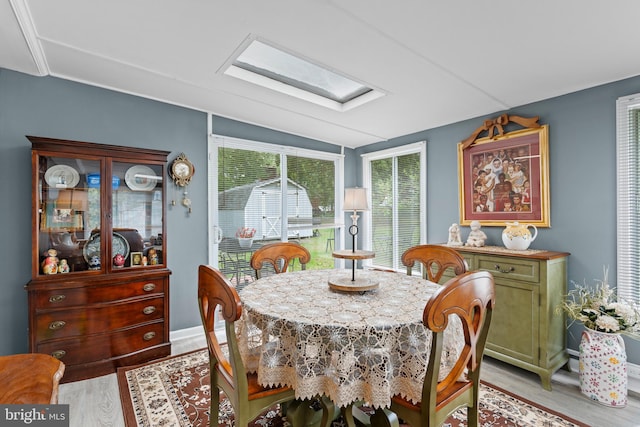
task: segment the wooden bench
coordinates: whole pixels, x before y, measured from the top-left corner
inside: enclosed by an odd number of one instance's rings
[[[65,366],[61,361],[49,355],[32,353],[30,354],[21,354],[0,356],[0,404],[58,404],[58,390],[60,381],[64,374]]]

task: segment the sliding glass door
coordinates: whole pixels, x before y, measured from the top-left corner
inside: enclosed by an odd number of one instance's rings
[[[337,237],[336,196],[342,168],[342,157],[338,155],[223,137],[213,137],[210,149],[210,182],[211,196],[210,217],[212,225],[212,251],[218,255],[213,260],[234,284],[243,284],[253,279],[253,272],[249,264],[251,254],[262,245],[278,241],[295,241],[308,248],[312,255],[311,263],[307,265],[307,269],[334,268],[334,259],[330,256]]]
[[[376,255],[370,264],[384,268],[402,270],[401,255],[405,250],[426,240],[426,196],[425,143],[417,143],[397,149],[364,155],[363,167],[366,185],[371,189],[371,204],[369,216],[370,225],[366,244],[374,250]]]

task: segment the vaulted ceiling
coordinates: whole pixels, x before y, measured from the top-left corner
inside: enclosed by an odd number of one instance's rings
[[[540,0],[533,2],[506,0],[251,0],[233,1],[211,0],[0,0],[0,67],[40,76],[49,75],[175,104],[282,131],[353,148],[595,86],[640,74],[637,31],[640,18],[639,0]],[[348,76],[383,92],[383,97],[342,113],[224,75],[223,66],[249,37],[260,38]]]

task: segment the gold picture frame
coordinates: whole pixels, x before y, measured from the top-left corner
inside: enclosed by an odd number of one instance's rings
[[[143,252],[131,252],[130,255],[130,262],[132,267],[135,266],[142,266]]]
[[[41,215],[40,228],[42,230],[58,230],[63,229],[69,231],[77,231],[83,229],[83,214],[70,209],[60,209],[53,207],[46,207]]]
[[[471,221],[478,220],[484,226],[505,226],[506,222],[516,221],[541,227],[550,227],[548,125],[494,135],[490,131],[490,135],[484,138],[464,141],[458,144],[459,202],[461,225],[469,225]]]

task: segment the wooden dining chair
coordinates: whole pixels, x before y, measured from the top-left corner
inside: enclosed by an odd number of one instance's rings
[[[223,274],[218,270],[206,265],[200,265],[198,275],[198,303],[207,343],[209,355],[211,391],[210,416],[210,427],[218,427],[218,419],[220,396],[218,392],[222,391],[233,407],[236,426],[246,426],[265,410],[278,403],[288,404],[287,417],[293,427],[304,426],[310,422],[321,427],[328,427],[339,412],[327,397],[316,399],[323,412],[312,409],[310,400],[296,400],[294,390],[289,386],[264,387],[258,382],[257,373],[248,372],[241,357],[235,331],[235,322],[242,316],[242,305],[237,292]],[[223,351],[222,343],[218,339],[215,328],[217,316],[223,317],[227,351]],[[221,307],[219,315],[217,313],[217,307]]]
[[[33,353],[19,354],[0,356],[0,400],[1,404],[58,404],[59,384],[64,374],[65,364],[56,358],[46,354]]]
[[[455,275],[459,275],[466,272],[468,268],[467,264],[463,257],[455,250],[445,246],[425,244],[426,245],[417,245],[409,248],[403,253],[401,258],[402,262],[407,268],[407,275],[412,275],[412,270],[416,261],[422,264],[423,268],[423,278],[438,283],[447,269],[452,268]]]
[[[493,276],[487,271],[476,271],[462,274],[451,279],[436,291],[428,301],[423,313],[423,324],[432,331],[432,339],[428,365],[423,385],[421,401],[414,403],[398,395],[392,397],[391,410],[401,419],[413,427],[440,426],[457,408],[466,406],[468,426],[478,426],[478,402],[480,382],[480,369],[495,301],[495,292]],[[457,316],[461,321],[465,339],[464,347],[454,366],[443,380],[438,382],[445,329],[449,323],[449,316]],[[388,425],[383,417],[372,421],[377,425]]]
[[[270,270],[277,274],[288,271],[289,265],[297,258],[301,265],[301,269],[306,269],[306,264],[310,261],[311,257],[310,253],[306,248],[299,244],[290,242],[278,242],[265,245],[255,251],[252,255],[250,265],[255,271],[257,280],[261,278],[266,264]]]
[[[198,303],[202,321],[205,331],[209,354],[211,390],[210,419],[210,427],[218,427],[219,391],[223,391],[233,408],[236,426],[246,426],[265,410],[276,404],[291,401],[295,398],[294,390],[289,387],[281,387],[265,388],[259,384],[256,373],[248,373],[240,355],[235,330],[235,323],[242,315],[242,307],[239,296],[228,280],[217,270],[209,266],[200,265],[198,275]],[[216,320],[216,309],[219,305],[220,315],[224,322],[228,356],[224,352],[216,334],[215,326]]]

